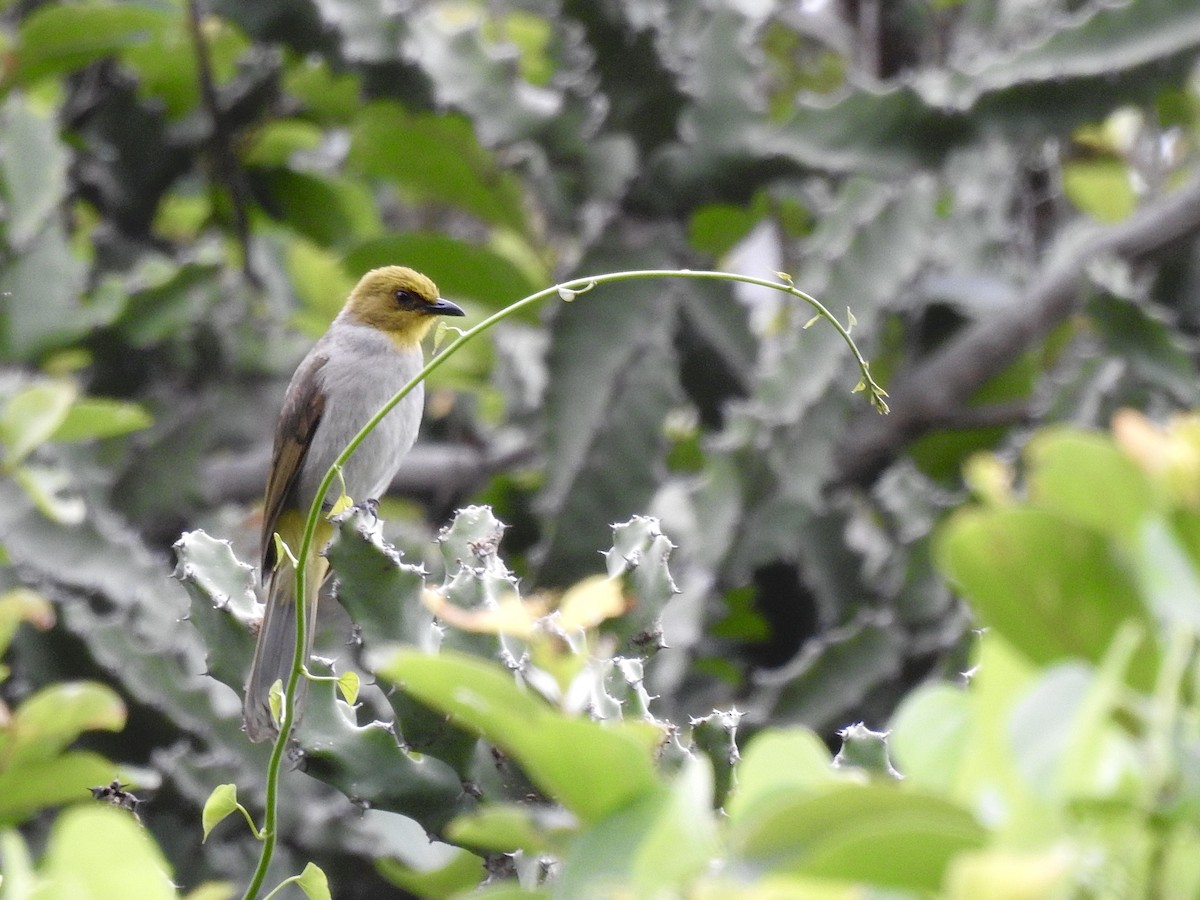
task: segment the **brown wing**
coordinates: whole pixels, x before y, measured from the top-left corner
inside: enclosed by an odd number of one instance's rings
[[[329,358],[324,353],[313,353],[302,362],[290,385],[281,411],[276,430],[272,462],[265,494],[262,536],[262,576],[265,580],[274,563],[275,551],[273,538],[278,520],[288,496],[300,472],[314,434],[323,414],[326,398],[318,383],[318,374]]]

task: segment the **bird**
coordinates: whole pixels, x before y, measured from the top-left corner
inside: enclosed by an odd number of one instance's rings
[[[289,384],[275,430],[272,461],[266,485],[262,529],[261,576],[265,591],[265,610],[247,683],[243,712],[245,732],[253,742],[276,738],[279,730],[269,704],[270,687],[277,681],[287,682],[294,658],[296,637],[296,567],[277,551],[275,535],[294,553],[298,553],[307,516],[325,473],[348,443],[377,411],[425,365],[421,342],[439,316],[465,316],[462,307],[440,297],[435,283],[410,267],[389,265],[366,272],[350,293],[341,311],[299,364]],[[322,503],[329,508],[343,491],[358,504],[376,500],[385,492],[417,436],[423,410],[423,387],[419,384],[390,411],[350,457]],[[307,645],[305,660],[311,652],[318,592],[328,573],[328,563],[320,551],[332,536],[332,524],[321,516],[306,567],[305,601]],[[302,708],[307,679],[302,678],[294,700],[297,714]]]

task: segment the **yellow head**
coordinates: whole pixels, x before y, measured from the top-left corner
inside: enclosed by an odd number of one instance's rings
[[[465,316],[465,312],[455,304],[439,297],[437,287],[429,278],[409,268],[401,266],[388,266],[368,271],[360,280],[349,296],[345,306],[345,314],[354,321],[376,328],[389,336],[399,347],[408,348],[418,345],[432,326],[434,315]]]

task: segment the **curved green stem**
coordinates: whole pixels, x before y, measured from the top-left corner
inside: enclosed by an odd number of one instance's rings
[[[859,366],[861,375],[856,391],[868,390],[871,403],[881,413],[887,413],[886,392],[872,379],[868,363],[851,337],[849,330],[819,301],[795,287],[788,276],[780,274],[781,282],[733,273],[697,270],[633,270],[572,279],[526,296],[464,331],[441,352],[432,357],[426,365],[369,420],[347,445],[327,471],[319,486],[309,511],[297,556],[295,613],[297,620],[295,653],[291,674],[285,687],[284,710],[279,732],[268,766],[263,846],[259,862],[243,900],[254,900],[265,878],[276,842],[279,769],[295,720],[294,698],[305,661],[306,635],[306,562],[310,554],[325,497],[338,473],[376,425],[422,381],[467,343],[518,312],[554,295],[570,300],[601,285],[634,280],[668,278],[740,282],[786,293],[811,305],[818,316],[828,321],[844,340]]]

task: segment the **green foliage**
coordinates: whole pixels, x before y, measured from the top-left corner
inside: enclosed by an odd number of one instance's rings
[[[794,296],[696,279],[613,284],[525,308],[432,376],[423,435],[374,531],[369,516],[347,515],[332,554],[341,604],[323,602],[315,675],[365,678],[355,702],[332,681],[314,682],[298,745],[305,770],[284,779],[278,870],[298,874],[314,859],[339,894],[374,896],[387,890],[373,864],[417,892],[443,896],[479,882],[481,856],[522,848],[511,864],[528,891],[570,890],[611,877],[629,888],[730,896],[844,895],[855,888],[825,877],[866,839],[823,808],[824,795],[857,788],[816,749],[858,720],[877,729],[921,679],[982,664],[970,687],[928,687],[906,701],[873,771],[905,773],[904,785],[871,782],[870,799],[919,796],[880,821],[881,839],[900,849],[914,817],[941,836],[913,881],[953,896],[989,897],[992,885],[1090,884],[1082,867],[1125,843],[1130,885],[1193,884],[1183,812],[1159,835],[1122,800],[1057,801],[1047,759],[1120,761],[1147,691],[1160,718],[1192,699],[1167,687],[1195,621],[1197,532],[1176,459],[1165,483],[1092,432],[1125,406],[1157,419],[1200,404],[1193,347],[1200,292],[1195,194],[1200,108],[1193,73],[1200,19],[1194,0],[881,3],[877,23],[841,4],[504,0],[489,4],[279,0],[199,4],[195,29],[184,0],[6,4],[0,34],[0,592],[35,590],[58,614],[50,632],[20,631],[8,658],[12,708],[84,679],[108,684],[138,727],[83,742],[157,773],[164,787],[145,819],[180,885],[245,881],[259,843],[227,822],[201,847],[200,812],[216,785],[235,784],[251,817],[264,803],[266,756],[239,732],[238,704],[253,617],[256,504],[279,398],[295,363],[367,266],[415,264],[470,310],[470,323],[556,281],[642,266],[731,270],[770,281],[783,271],[853,327],[894,412],[885,420],[864,407],[855,360]],[[664,745],[641,798],[606,821],[571,821],[551,797],[563,773],[529,748],[448,718],[441,698],[373,686],[385,658],[419,670],[425,657],[510,666],[545,727],[594,731],[591,711],[627,738],[645,722],[693,723]],[[786,800],[830,835],[820,858],[775,851],[776,825],[744,799],[751,755],[783,734],[813,784]],[[586,640],[546,644],[533,623],[566,597]],[[429,541],[455,509],[487,502],[508,525],[500,560],[494,522],[459,518],[440,546]],[[983,797],[1005,797],[1018,824],[958,829]],[[1147,758],[1191,757],[1183,725]],[[561,861],[560,887],[538,886],[541,855]],[[21,822],[29,847],[45,846],[50,818]],[[872,853],[880,884],[896,884],[892,857]],[[716,878],[692,878],[712,861],[738,860]],[[961,510],[964,465],[979,505]],[[745,805],[737,826],[708,810]],[[1011,747],[1008,710],[1029,747]]]
[[[69,749],[72,744],[87,731],[120,731],[126,723],[126,708],[117,695],[105,685],[89,682],[61,683],[47,686],[27,697],[13,708],[0,703],[0,827],[12,827],[46,808],[83,801],[91,787],[110,782],[116,773],[114,764],[95,752]],[[0,655],[5,653],[23,621],[44,630],[53,624],[53,611],[46,599],[28,589],[15,588],[0,595],[0,620],[5,624],[0,634]],[[8,668],[0,670],[0,681],[7,680]]]
[[[30,888],[26,896],[40,900],[57,900],[83,896],[100,900],[112,900],[132,894],[148,900],[177,897],[169,865],[146,831],[124,811],[98,807],[66,811],[56,821],[44,856],[31,881],[17,877],[12,884],[4,883],[9,893],[21,890],[22,881]]]
[[[0,867],[5,873],[4,896],[54,899],[86,895],[98,899],[125,896],[121,891],[134,890],[139,897],[175,897],[167,863],[154,843],[129,810],[82,806],[99,786],[117,782],[118,766],[94,751],[71,749],[71,745],[90,731],[120,731],[126,725],[126,707],[119,696],[104,684],[81,682],[58,682],[32,693],[13,707],[0,702]],[[53,609],[47,599],[23,587],[0,593],[0,654],[6,655],[21,625],[47,631],[53,624]],[[72,806],[55,819],[42,859],[35,865],[26,842],[15,828],[46,810],[61,806]],[[8,679],[7,667],[0,670],[0,682]]]
[[[676,596],[657,522],[641,518],[616,528],[608,580],[581,584],[557,599],[517,596],[517,583],[495,553],[503,528],[486,508],[466,508],[442,534],[442,551],[453,564],[439,590],[378,541],[378,524],[360,511],[345,517],[331,559],[345,570],[367,650],[362,660],[381,683],[394,686],[395,731],[374,726],[375,734],[406,737],[413,710],[434,711],[454,733],[483,742],[473,754],[444,739],[422,745],[425,764],[450,750],[474,799],[446,820],[452,797],[414,802],[425,780],[402,745],[364,760],[348,706],[319,681],[298,740],[316,777],[328,777],[360,801],[414,815],[440,837],[464,848],[431,869],[390,861],[379,868],[388,878],[426,897],[474,892],[482,868],[465,852],[512,854],[526,895],[569,896],[617,890],[638,894],[695,889],[721,896],[756,890],[840,896],[856,884],[913,895],[975,896],[986,877],[1027,886],[1039,896],[1111,878],[1149,890],[1166,871],[1195,881],[1179,854],[1199,825],[1185,762],[1200,744],[1188,691],[1195,665],[1195,623],[1171,617],[1152,581],[1134,579],[1131,610],[1121,594],[1097,595],[1086,579],[1033,589],[1019,577],[1059,578],[1058,555],[1027,559],[1003,550],[990,558],[1014,571],[980,575],[960,561],[977,538],[977,521],[994,518],[1033,545],[1046,540],[1040,518],[998,518],[1008,512],[1058,510],[1060,535],[1073,522],[1102,536],[1098,542],[1065,541],[1089,549],[1091,565],[1106,572],[1157,519],[1178,520],[1200,496],[1200,428],[1189,418],[1167,433],[1126,415],[1118,428],[1119,445],[1093,434],[1056,430],[1039,435],[1028,450],[1027,500],[1003,489],[993,490],[987,507],[962,509],[943,525],[939,557],[990,628],[979,641],[967,685],[930,684],[905,699],[886,734],[856,724],[844,730],[836,757],[806,728],[765,728],[738,751],[736,713],[697,718],[682,730],[657,715],[653,698],[634,699],[651,658],[597,656],[612,613],[634,607],[611,577],[659,610]],[[1064,645],[1048,655],[1045,634],[1081,630],[1041,622],[1029,599],[1062,596],[1076,614],[1097,617],[1086,630],[1096,645]],[[1121,472],[1127,503],[1084,490],[1102,469]],[[433,612],[397,621],[370,612],[371,607]],[[348,782],[345,771],[378,769],[385,777]],[[1004,627],[1023,613],[1034,621],[1029,628]],[[325,730],[327,718],[342,720],[342,734]],[[386,643],[403,635],[415,646],[397,648]],[[1200,562],[1184,550],[1186,573]]]

